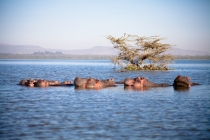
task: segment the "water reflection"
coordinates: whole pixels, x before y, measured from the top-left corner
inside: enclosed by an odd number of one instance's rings
[[[173,85],[174,90],[180,92],[188,92],[190,89],[190,87],[174,87]]]
[[[91,88],[79,87],[75,87],[75,90],[100,90],[102,88]]]
[[[128,86],[124,86],[125,91],[126,90],[133,91],[131,90],[141,91],[145,91],[150,89],[152,88],[146,87],[140,87]]]

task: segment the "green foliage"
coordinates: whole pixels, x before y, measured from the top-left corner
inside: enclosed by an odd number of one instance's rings
[[[168,63],[174,59],[172,55],[163,53],[172,47],[171,46],[170,44],[163,44],[159,42],[164,39],[157,36],[147,37],[140,37],[136,35],[132,35],[124,34],[123,36],[119,38],[115,38],[111,36],[106,37],[111,41],[114,46],[114,48],[118,49],[120,51],[117,57],[114,58],[113,61],[114,64],[118,64],[122,69],[123,66],[127,70],[169,70],[168,65]],[[135,46],[130,45],[129,43],[135,43]],[[146,60],[149,60],[149,64],[145,63]]]
[[[139,70],[139,67],[137,65],[129,64],[125,67],[125,70]]]

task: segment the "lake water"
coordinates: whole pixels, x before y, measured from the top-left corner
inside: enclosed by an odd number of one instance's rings
[[[91,139],[133,139],[210,139],[210,60],[178,60],[169,67],[176,69],[169,71],[145,71],[117,72],[110,60],[14,60],[0,60],[0,140],[15,139],[31,139]],[[146,90],[132,90],[124,89],[124,85],[98,90],[78,90],[73,87],[61,87],[31,88],[17,85],[21,79],[38,78],[63,81],[69,80],[73,81],[75,77],[92,77],[100,79],[114,78],[117,81],[121,81],[128,77],[143,76],[156,83],[167,83],[172,84],[177,75],[190,76],[192,81],[203,85],[192,87],[188,89],[177,90],[172,87],[151,88]]]

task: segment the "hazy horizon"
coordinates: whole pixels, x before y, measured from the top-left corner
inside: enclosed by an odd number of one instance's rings
[[[15,45],[35,45],[43,48],[72,50],[79,49],[88,49],[97,46],[113,46],[105,36],[112,35],[115,37],[121,37],[124,33],[133,34],[141,36],[150,36],[157,35],[166,38],[165,42],[176,46],[174,47],[189,50],[209,51],[210,37],[210,1],[206,0],[178,0],[174,1],[162,0],[157,1],[155,0],[134,0],[128,1],[124,0],[120,1],[110,1],[112,0],[102,1],[93,0],[87,1],[83,0],[79,1],[73,0],[70,1],[66,0],[35,0],[0,0],[0,43]]]

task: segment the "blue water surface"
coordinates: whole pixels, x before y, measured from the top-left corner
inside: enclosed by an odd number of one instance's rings
[[[109,60],[0,60],[0,139],[4,140],[11,139],[75,139],[133,139],[210,139],[210,60],[177,60],[168,66],[175,69],[168,71],[137,71],[119,72]],[[69,80],[73,81],[75,77],[92,77],[100,79],[114,78],[117,82],[129,77],[143,76],[156,83],[167,83],[172,84],[177,75],[189,76],[192,82],[200,83],[200,86],[194,86],[187,89],[175,89],[171,86],[138,90],[124,89],[123,84],[116,87],[105,88],[100,90],[78,90],[73,87],[61,87],[33,88],[18,85],[21,79],[38,78],[63,81]]]

